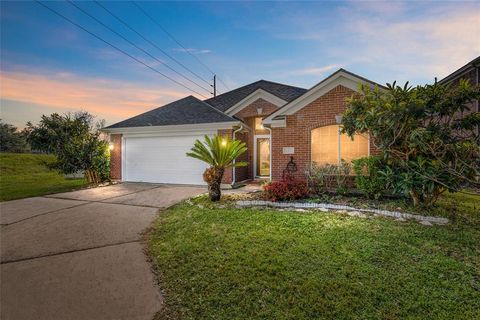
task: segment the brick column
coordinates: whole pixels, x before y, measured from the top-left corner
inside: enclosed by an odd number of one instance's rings
[[[122,156],[121,158],[122,152],[122,134],[110,134],[110,142],[113,146],[113,150],[110,150],[110,173],[111,179],[118,180],[122,180]]]

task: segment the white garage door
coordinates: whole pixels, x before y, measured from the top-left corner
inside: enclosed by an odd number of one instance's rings
[[[123,181],[147,182],[181,184],[205,184],[202,175],[208,165],[199,160],[192,158],[186,156],[186,152],[190,151],[196,139],[203,141],[203,135],[197,136],[129,137],[124,137],[124,166]]]

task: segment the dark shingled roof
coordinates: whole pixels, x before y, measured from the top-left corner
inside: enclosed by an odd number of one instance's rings
[[[140,127],[153,126],[176,125],[190,124],[209,123],[236,121],[239,121],[217,110],[208,104],[192,96],[188,96],[188,97],[178,100],[166,105],[109,126],[105,129],[114,128]]]
[[[204,101],[224,112],[258,89],[262,89],[288,102],[293,100],[307,91],[307,89],[281,84],[264,80],[258,81],[217,96]]]

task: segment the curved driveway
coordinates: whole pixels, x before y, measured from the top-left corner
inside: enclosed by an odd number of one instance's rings
[[[1,242],[0,291],[0,319],[150,319],[162,307],[162,299],[140,242],[141,234],[154,220],[160,209],[168,207],[182,200],[206,192],[204,187],[123,183],[116,185],[0,203]]]

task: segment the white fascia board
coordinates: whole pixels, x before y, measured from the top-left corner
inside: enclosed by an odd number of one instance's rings
[[[280,116],[292,115],[304,107],[322,96],[339,85],[346,87],[354,91],[358,92],[358,84],[365,84],[373,88],[376,85],[352,74],[340,70],[339,72],[317,84],[301,96],[285,105],[285,106],[273,113],[264,120],[264,124],[271,124],[274,118]]]
[[[268,124],[269,127],[273,128],[286,127],[286,119],[285,117],[281,117],[283,118],[271,120]],[[262,123],[262,124],[266,124],[263,120]]]
[[[208,132],[215,131],[221,129],[230,129],[235,126],[238,126],[242,123],[239,121],[231,121],[229,122],[206,123],[196,124],[177,125],[159,126],[129,127],[123,128],[108,128],[100,130],[112,134],[164,134],[181,133],[204,132]]]
[[[249,95],[240,101],[230,108],[225,111],[226,115],[232,116],[259,99],[263,99],[279,107],[286,104],[288,102],[262,89],[257,89]]]

